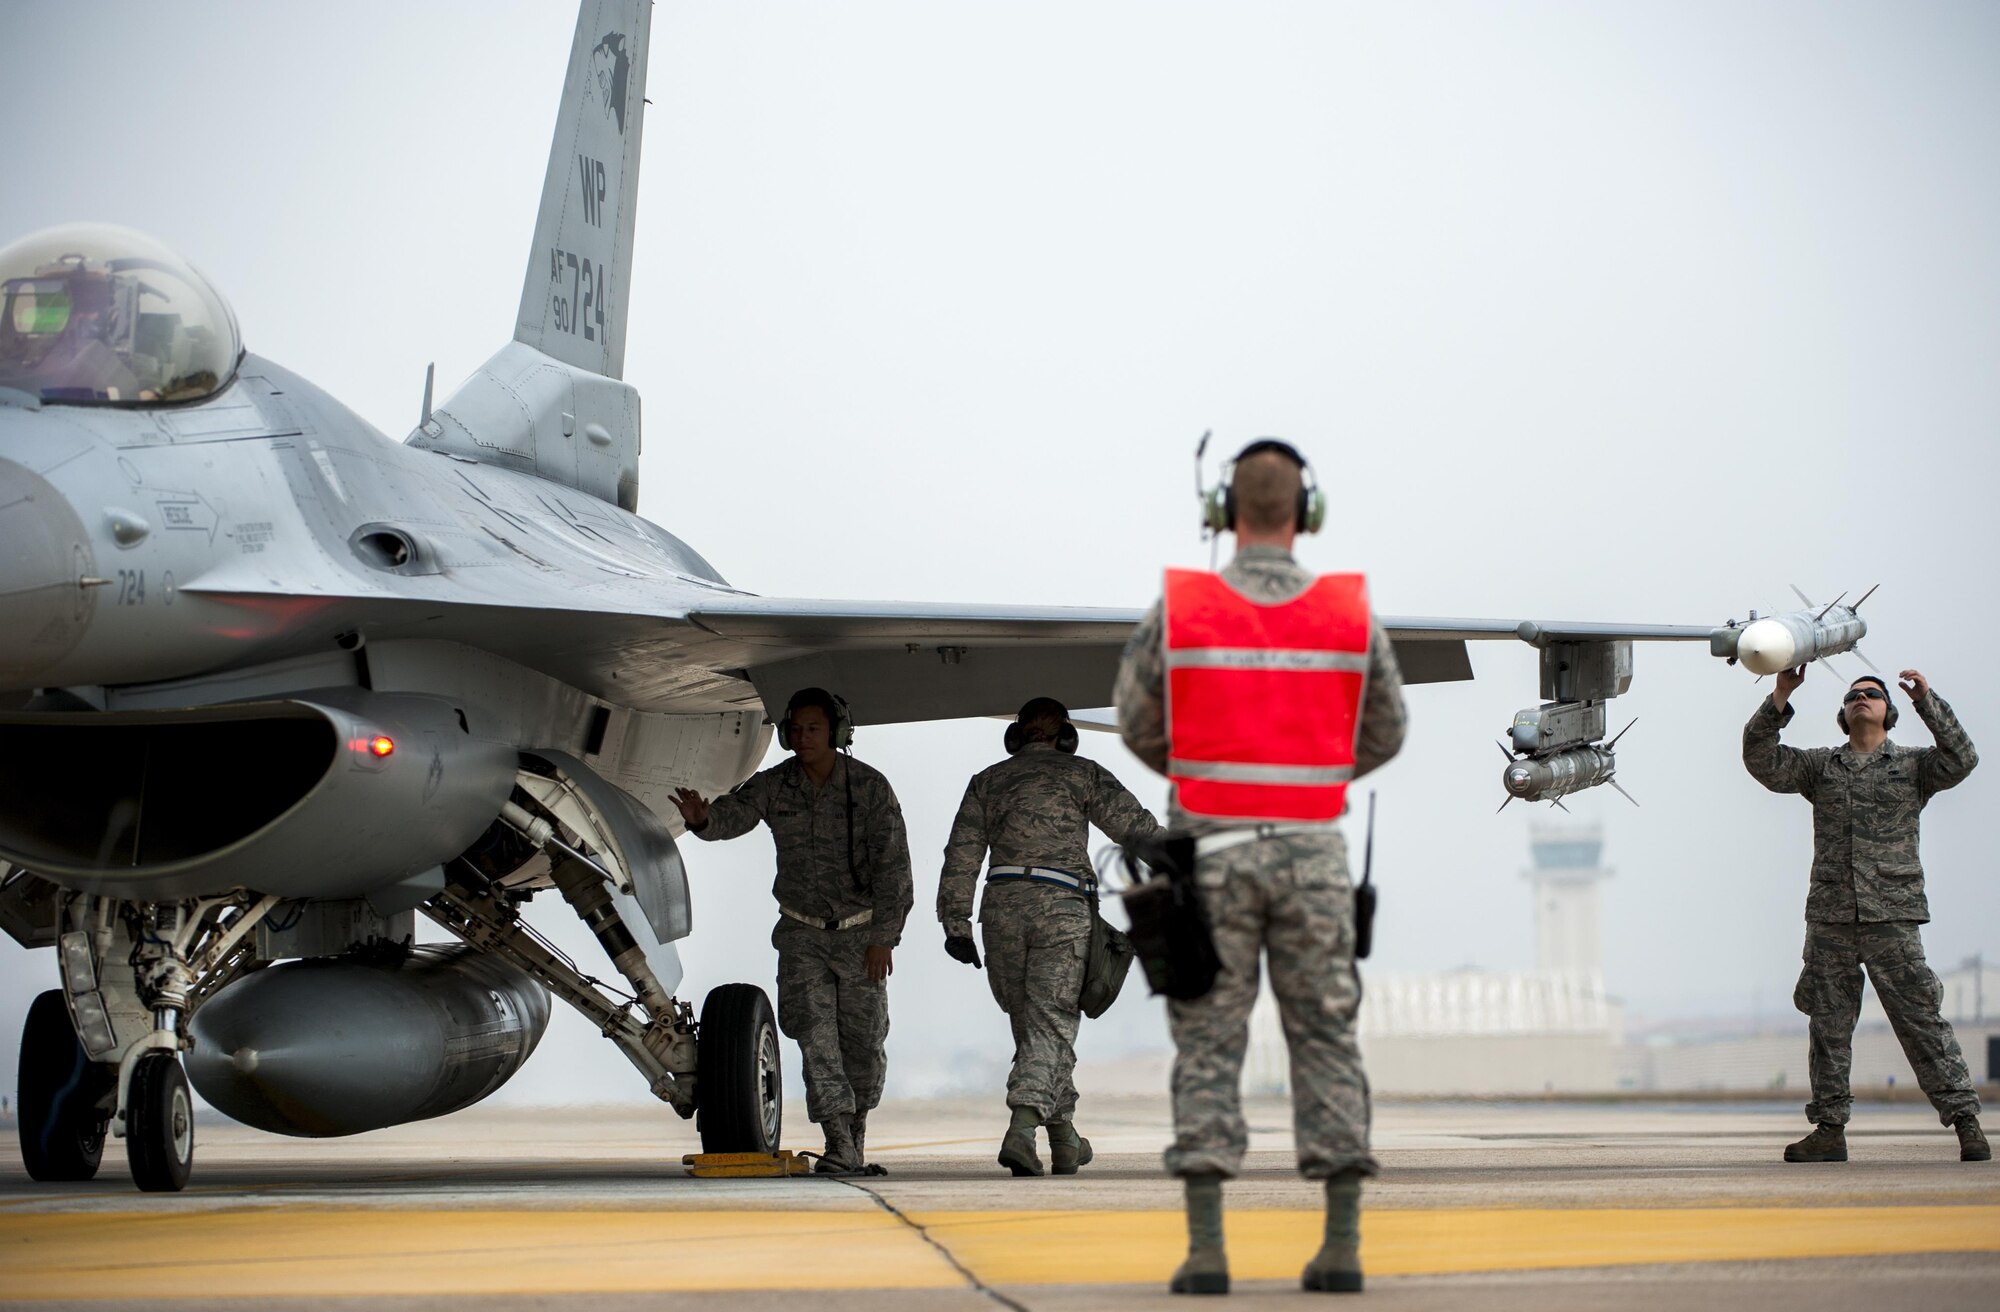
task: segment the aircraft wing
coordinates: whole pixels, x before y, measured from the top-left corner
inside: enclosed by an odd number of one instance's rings
[[[1108,706],[1123,645],[1144,614],[1138,609],[806,600],[741,595],[703,600],[685,616],[742,669],[767,706],[781,706],[795,689],[816,684],[842,692],[863,724],[1007,714],[1034,695],[1050,695],[1074,707]],[[1541,646],[1559,640],[1707,641],[1711,627],[1522,621],[1497,619],[1382,616],[1408,684],[1471,679],[1467,640],[1515,639]]]

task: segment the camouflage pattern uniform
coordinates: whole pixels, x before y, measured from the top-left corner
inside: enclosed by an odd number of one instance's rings
[[[778,952],[778,1019],[781,1030],[799,1043],[810,1121],[872,1109],[880,1100],[886,1068],[887,984],[866,978],[864,960],[868,946],[896,946],[914,897],[907,837],[899,803],[885,776],[870,766],[843,754],[825,783],[816,789],[796,758],[757,774],[712,803],[707,823],[694,833],[710,842],[745,834],[761,820],[770,825],[778,858],[773,893],[781,907],[818,920],[817,926],[781,914],[771,937]],[[841,930],[823,927],[863,913],[872,915],[866,923]]]
[[[1051,868],[1089,879],[1088,827],[1092,824],[1121,844],[1151,835],[1160,824],[1108,770],[1090,759],[1062,752],[1051,742],[1030,741],[1014,755],[977,774],[969,784],[946,845],[937,906],[946,936],[967,936],[981,864],[990,849],[993,865]],[[1064,887],[1018,879],[989,880],[980,914],[987,978],[996,1000],[1010,1018],[1016,1048],[1007,1091],[1008,1106],[1033,1109],[1043,1121],[1071,1119],[1076,1104],[1074,1043],[1081,1016],[1079,1004],[1091,926],[1090,903],[1084,894]]]
[[[1918,926],[1930,920],[1918,852],[1919,814],[1932,796],[1961,782],[1977,764],[1976,750],[1944,700],[1931,692],[1912,705],[1935,736],[1936,746],[1917,748],[1886,741],[1865,756],[1851,747],[1798,749],[1780,746],[1779,733],[1797,709],[1789,704],[1781,715],[1768,696],[1743,730],[1743,757],[1750,774],[1772,792],[1803,794],[1814,807],[1814,852],[1806,911],[1807,931],[1795,1006],[1809,1017],[1809,1071],[1814,1097],[1805,1107],[1808,1120],[1844,1126],[1850,1118],[1851,1042],[1861,1003],[1861,971],[1865,967],[1916,1076],[1945,1124],[1979,1109],[1965,1061],[1950,1026],[1941,1018],[1942,987],[1926,962]]]
[[[1213,991],[1201,1000],[1169,1003],[1170,1028],[1178,1051],[1171,1082],[1177,1138],[1164,1157],[1173,1175],[1237,1175],[1249,1137],[1240,1107],[1240,1076],[1248,1039],[1248,1017],[1259,990],[1259,955],[1266,954],[1290,1056],[1295,1135],[1302,1175],[1324,1179],[1349,1169],[1372,1175],[1378,1169],[1369,1147],[1370,1103],[1354,1027],[1362,991],[1354,962],[1355,930],[1345,840],[1332,830],[1271,836],[1200,858],[1197,867],[1222,965]],[[1127,644],[1115,691],[1122,735],[1135,756],[1163,774],[1168,763],[1162,609],[1157,602]],[[1403,742],[1406,718],[1394,648],[1378,625],[1371,624],[1369,663],[1356,752],[1356,778],[1393,758]],[[1279,547],[1241,547],[1221,576],[1243,595],[1263,604],[1292,600],[1316,579]],[[1184,812],[1171,798],[1168,825],[1177,832],[1205,834],[1231,827]]]

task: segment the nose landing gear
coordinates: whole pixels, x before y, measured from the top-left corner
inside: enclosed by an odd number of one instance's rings
[[[188,1084],[177,1052],[152,1050],[140,1057],[132,1070],[126,1102],[126,1142],[129,1166],[134,1182],[144,1192],[175,1192],[184,1188],[190,1175],[194,1146],[192,1107]]]

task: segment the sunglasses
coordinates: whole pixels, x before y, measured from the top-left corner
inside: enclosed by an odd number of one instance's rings
[[[1852,689],[1846,693],[1842,700],[1844,704],[1853,703],[1864,699],[1882,701],[1888,701],[1887,694],[1880,689],[1872,688],[1865,689]]]

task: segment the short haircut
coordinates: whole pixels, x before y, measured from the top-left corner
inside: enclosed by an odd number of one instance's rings
[[[1855,684],[1863,682],[1871,682],[1882,688],[1886,697],[1890,695],[1890,688],[1886,681],[1880,676],[1872,674],[1867,674],[1858,677],[1850,682],[1850,688]]]
[[[1036,697],[1024,704],[1016,716],[1021,728],[1025,741],[1056,742],[1062,727],[1070,719],[1066,707],[1057,700],[1047,697]]]
[[[1235,464],[1232,475],[1232,490],[1238,527],[1261,531],[1271,531],[1294,527],[1298,524],[1299,501],[1303,487],[1303,468],[1293,459],[1276,449],[1265,449],[1243,457]]]
[[[808,687],[794,693],[788,703],[784,717],[787,722],[792,722],[797,711],[811,707],[821,710],[825,716],[830,730],[837,725],[841,717],[841,712],[832,694],[820,687]]]

